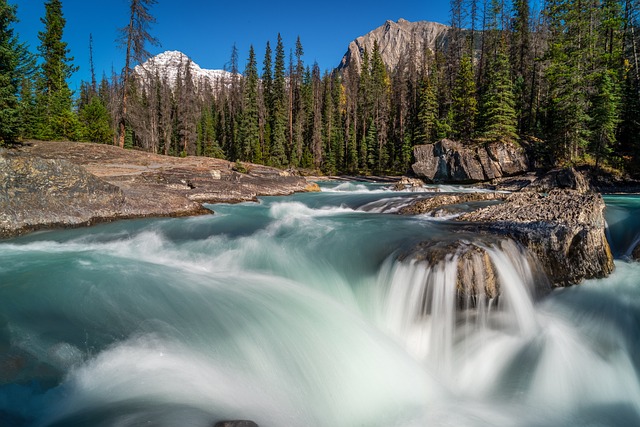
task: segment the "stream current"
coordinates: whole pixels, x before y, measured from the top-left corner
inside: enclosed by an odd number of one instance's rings
[[[534,299],[532,267],[515,246],[508,243],[486,247],[504,287],[501,301],[473,311],[457,309],[453,285],[456,279],[455,256],[437,265],[398,259],[398,254],[421,241],[446,239],[458,226],[448,219],[395,215],[396,210],[424,193],[394,192],[379,184],[325,182],[322,192],[260,199],[260,203],[210,206],[215,215],[188,218],[121,221],[85,229],[42,232],[0,243],[0,427],[209,426],[224,419],[251,419],[262,427],[461,426],[640,426],[640,263],[627,261],[631,251],[640,240],[640,196],[606,196],[608,235],[616,261],[616,271],[608,278],[556,290],[542,299]],[[446,186],[439,191],[468,191]]]

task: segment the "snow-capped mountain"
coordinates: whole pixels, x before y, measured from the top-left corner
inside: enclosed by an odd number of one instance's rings
[[[224,70],[218,70],[204,69],[194,62],[184,53],[177,51],[166,51],[151,58],[142,64],[135,67],[134,72],[145,79],[145,76],[158,74],[161,78],[165,76],[170,85],[174,85],[179,72],[185,74],[185,67],[189,64],[191,74],[196,84],[202,84],[207,83],[213,88],[219,87],[232,76],[232,73]]]

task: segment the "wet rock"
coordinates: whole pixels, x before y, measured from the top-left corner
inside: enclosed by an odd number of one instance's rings
[[[640,261],[640,243],[638,243],[638,245],[633,249],[631,253],[631,257],[633,260]]]
[[[490,233],[509,237],[517,241],[534,254],[555,286],[566,286],[576,284],[585,279],[605,277],[612,272],[614,267],[612,254],[605,235],[604,202],[600,194],[589,192],[555,189],[546,194],[530,192],[515,193],[509,196],[504,203],[488,207],[460,216],[457,220],[478,223],[481,229]]]
[[[526,257],[525,252],[512,241],[492,236],[486,235],[478,239],[476,235],[473,242],[464,238],[455,239],[447,241],[426,241],[420,243],[399,257],[400,262],[409,259],[419,262],[425,262],[432,267],[443,266],[447,263],[455,263],[456,272],[455,289],[458,308],[470,308],[496,300],[500,297],[504,284],[498,272],[497,267],[489,252],[489,248],[496,248],[508,256],[521,257]],[[542,294],[547,292],[549,288],[546,280],[540,273],[534,282],[538,288],[537,293]],[[535,267],[536,263],[530,262]]]
[[[224,421],[218,422],[214,424],[214,427],[259,427],[257,426],[259,425],[252,421],[244,420],[237,420],[233,421]]]
[[[477,193],[440,194],[427,198],[418,199],[401,209],[398,213],[406,215],[415,215],[431,213],[445,206],[457,205],[471,202],[490,201],[497,201],[506,199],[508,195],[504,193],[477,192]]]
[[[393,189],[396,191],[405,191],[418,188],[424,186],[424,182],[420,179],[403,176],[399,181],[394,184]]]
[[[434,144],[421,145],[414,148],[414,156],[416,161],[412,166],[412,173],[428,182],[471,183],[487,181],[505,176],[511,176],[525,173],[529,169],[526,155],[523,149],[515,144],[502,142],[494,142],[480,145],[466,146],[459,142],[444,139]]]

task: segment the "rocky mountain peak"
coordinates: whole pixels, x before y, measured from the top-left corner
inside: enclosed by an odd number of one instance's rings
[[[383,25],[351,42],[338,68],[340,70],[345,70],[354,65],[359,72],[362,65],[362,60],[365,49],[369,52],[373,51],[375,42],[377,42],[384,63],[391,70],[395,69],[401,61],[407,56],[412,45],[415,47],[415,61],[421,62],[423,53],[427,48],[432,52],[445,48],[450,27],[442,24],[426,21],[411,22],[401,18],[397,21],[387,20]]]

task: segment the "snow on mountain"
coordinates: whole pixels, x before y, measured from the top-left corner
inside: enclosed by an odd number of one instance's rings
[[[155,75],[156,71],[160,77],[165,77],[172,86],[175,82],[179,72],[183,73],[188,63],[195,83],[200,84],[208,83],[213,88],[219,87],[234,74],[224,70],[218,70],[204,69],[194,62],[184,53],[177,51],[166,51],[151,58],[142,64],[135,67],[134,72],[144,79],[146,75]]]

